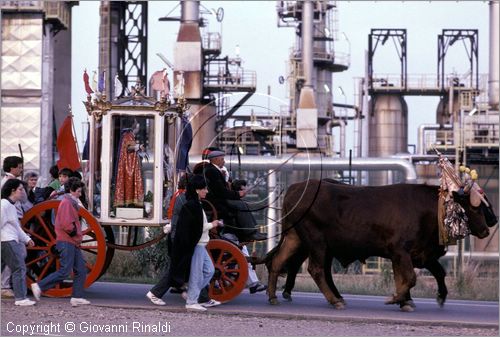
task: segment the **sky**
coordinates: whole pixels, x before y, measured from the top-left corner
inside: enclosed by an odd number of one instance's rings
[[[337,1],[338,15],[338,31],[341,39],[336,45],[336,50],[350,53],[350,66],[348,71],[333,74],[333,101],[339,103],[358,104],[354,95],[356,83],[355,78],[363,77],[365,70],[365,52],[368,48],[368,35],[373,28],[407,28],[408,77],[425,74],[437,76],[437,36],[445,29],[479,29],[479,74],[488,73],[488,1]],[[234,57],[238,46],[245,70],[255,70],[257,74],[257,92],[246,104],[262,106],[261,112],[254,108],[256,113],[267,113],[279,110],[279,106],[287,103],[286,85],[278,83],[279,76],[285,77],[289,51],[294,44],[295,33],[293,28],[277,28],[276,1],[201,1],[202,11],[224,7],[224,20],[219,24],[213,16],[207,15],[209,21],[208,32],[222,32],[222,56]],[[81,78],[85,67],[90,72],[98,68],[99,1],[81,1],[78,6],[73,7],[73,17],[72,104],[78,141],[83,142],[83,124],[88,118],[82,102],[86,96]],[[153,72],[164,68],[164,63],[156,54],[161,53],[173,62],[173,50],[179,26],[179,22],[161,22],[157,20],[173,10],[170,16],[180,16],[178,1],[150,1],[149,5],[148,48],[148,78]],[[437,97],[405,97],[408,107],[408,144],[416,144],[418,125],[436,122]],[[387,45],[378,48],[375,57],[375,74],[399,74],[399,63],[394,46]],[[448,50],[446,57],[446,73],[465,74],[469,66],[465,47],[457,43]],[[353,132],[353,122],[347,127],[347,147],[352,146]],[[267,97],[268,85],[271,89],[271,98]]]

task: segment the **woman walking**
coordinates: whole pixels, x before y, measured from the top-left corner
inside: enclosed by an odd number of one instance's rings
[[[37,302],[32,301],[26,297],[27,292],[26,283],[26,270],[25,259],[27,254],[26,249],[26,245],[31,247],[35,245],[31,239],[22,229],[19,220],[16,208],[14,204],[25,197],[24,187],[22,181],[18,179],[13,178],[5,181],[1,191],[1,225],[0,229],[1,243],[1,251],[2,267],[5,265],[9,267],[12,272],[11,280],[15,299],[15,305],[22,306],[31,306]]]
[[[72,297],[70,301],[72,306],[87,305],[91,302],[83,298],[83,291],[87,273],[84,259],[80,247],[82,240],[82,231],[78,213],[80,207],[78,200],[81,195],[84,184],[77,178],[71,177],[65,185],[65,194],[59,206],[54,226],[56,235],[56,247],[60,254],[60,268],[37,283],[32,283],[31,288],[36,301],[40,300],[41,292],[49,289],[53,287],[59,282],[65,280],[69,275],[72,270],[74,273],[74,277],[72,291]]]

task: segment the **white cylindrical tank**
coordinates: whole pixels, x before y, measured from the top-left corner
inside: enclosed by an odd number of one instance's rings
[[[216,114],[215,106],[211,105],[204,105],[192,104],[190,108],[190,120],[193,133],[193,141],[189,155],[200,155],[204,148],[211,146],[216,146],[216,134],[215,130]]]
[[[408,126],[408,110],[406,102],[401,95],[376,95],[371,98],[370,110],[369,133],[369,157],[388,157],[395,154],[407,152],[408,142],[407,130]],[[390,173],[384,172],[372,172],[370,175],[370,185],[383,185],[391,183]]]
[[[452,106],[450,110],[450,100],[449,95],[446,95],[441,98],[436,109],[436,123],[441,125],[448,124],[453,124],[453,115],[457,115],[460,107],[459,102],[459,97],[457,92],[454,96]]]

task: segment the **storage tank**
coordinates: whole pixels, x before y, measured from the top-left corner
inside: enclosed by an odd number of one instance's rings
[[[390,95],[384,94],[382,95],[375,95],[371,97],[369,127],[369,157],[388,157],[400,153],[406,153],[408,145],[407,129],[408,127],[408,111],[407,104],[401,95]],[[397,182],[398,178],[393,176],[391,172],[371,172],[369,176],[369,185],[383,185]]]
[[[449,95],[446,95],[441,98],[438,104],[436,111],[436,123],[441,125],[448,124],[453,124],[453,115],[459,111],[459,96],[457,92],[453,99],[453,106],[450,112],[450,102]]]

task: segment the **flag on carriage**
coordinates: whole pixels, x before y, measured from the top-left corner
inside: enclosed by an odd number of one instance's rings
[[[73,136],[72,125],[72,116],[67,116],[61,126],[58,133],[56,145],[57,145],[57,150],[59,154],[59,160],[57,161],[57,165],[59,169],[68,168],[74,171],[80,169],[81,165],[79,160],[75,137]]]
[[[104,71],[100,74],[98,82],[98,90],[100,93],[104,93],[105,89],[105,71]]]
[[[88,95],[90,95],[94,92],[90,86],[89,81],[89,76],[86,71],[86,68],[84,71],[83,78],[85,89]]]

